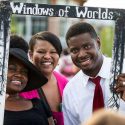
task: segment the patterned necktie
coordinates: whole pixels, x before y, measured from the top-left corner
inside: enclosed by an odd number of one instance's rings
[[[101,76],[100,78],[99,76],[93,79],[91,78],[89,79],[96,85],[95,88],[94,96],[93,103],[93,112],[96,110],[104,107],[104,102],[102,89],[100,85]]]

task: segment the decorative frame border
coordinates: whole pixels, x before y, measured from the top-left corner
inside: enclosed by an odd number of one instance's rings
[[[2,116],[4,116],[4,111],[5,97],[6,87],[8,63],[9,46],[10,22],[10,17],[12,14],[25,15],[43,16],[56,17],[72,18],[89,19],[108,20],[114,20],[115,22],[115,31],[113,49],[112,63],[111,72],[111,79],[110,88],[112,93],[112,97],[109,101],[109,107],[115,107],[117,110],[119,107],[119,95],[114,92],[113,90],[115,83],[115,77],[122,72],[123,63],[123,59],[125,54],[124,50],[125,42],[125,35],[124,37],[125,31],[125,10],[123,9],[108,8],[94,7],[88,7],[64,5],[51,5],[45,4],[29,3],[13,2],[5,1],[1,1],[0,4],[0,116]],[[3,123],[3,117],[1,117],[1,121],[0,125],[4,124]]]

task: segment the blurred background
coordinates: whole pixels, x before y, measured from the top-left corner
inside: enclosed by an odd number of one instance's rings
[[[65,48],[67,47],[65,41],[65,34],[70,25],[78,21],[81,21],[81,19],[73,18],[55,17],[34,16],[26,15],[28,16],[18,15],[12,15],[11,22],[11,32],[19,35],[24,37],[28,43],[29,39],[30,40],[31,35],[32,35],[40,31],[44,31],[47,30],[52,32],[56,34],[61,40],[63,48]],[[102,52],[108,56],[111,56],[112,51],[112,47],[114,32],[114,22],[112,21],[93,20],[86,20],[86,21],[91,23],[94,26],[98,33],[101,39],[102,43]],[[50,4],[61,5],[65,5],[84,6],[96,6],[97,3],[99,5],[97,6],[105,5],[106,3],[105,1],[105,4],[100,4],[96,1],[102,1],[100,0],[20,0],[11,0],[9,1],[20,2],[29,2],[44,4]],[[109,1],[111,0],[106,0]]]

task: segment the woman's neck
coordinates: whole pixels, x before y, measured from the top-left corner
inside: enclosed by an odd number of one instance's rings
[[[20,94],[9,94],[9,96],[7,98],[8,102],[9,101],[13,100],[11,101],[15,100],[18,100],[22,98],[18,95]]]
[[[48,82],[43,86],[50,85],[48,84],[52,85],[56,83],[56,79],[53,73],[51,75],[47,76],[46,76],[48,80]]]
[[[48,80],[49,81],[52,79],[53,75],[53,73],[49,73],[51,74],[45,74],[45,76]]]

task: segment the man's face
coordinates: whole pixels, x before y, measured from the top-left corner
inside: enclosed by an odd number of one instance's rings
[[[100,51],[100,42],[99,38],[96,39],[92,38],[90,34],[88,33],[82,33],[84,34],[80,34],[72,37],[68,40],[68,45],[70,52],[70,53],[72,60],[76,66],[77,66],[83,70],[83,72],[87,74],[88,75],[98,73],[99,70],[102,64],[102,55]]]

